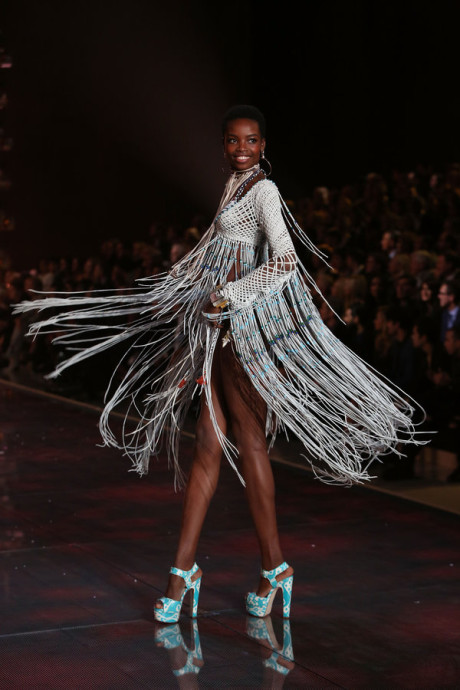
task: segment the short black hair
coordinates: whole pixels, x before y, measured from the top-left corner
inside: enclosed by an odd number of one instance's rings
[[[235,105],[228,109],[224,115],[222,122],[222,134],[224,135],[229,122],[238,119],[250,119],[255,121],[258,123],[261,136],[265,139],[266,133],[266,126],[265,117],[259,109],[251,105],[241,104],[239,105]]]

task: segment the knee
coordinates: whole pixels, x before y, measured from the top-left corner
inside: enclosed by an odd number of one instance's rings
[[[201,424],[197,425],[195,439],[195,454],[197,459],[204,463],[208,463],[219,462],[222,454],[222,448],[212,424]]]
[[[245,424],[233,423],[232,429],[239,454],[241,458],[252,457],[259,457],[267,454],[267,443],[265,435],[260,428],[252,428],[251,424],[243,425]]]

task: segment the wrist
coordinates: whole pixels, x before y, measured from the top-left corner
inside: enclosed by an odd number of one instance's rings
[[[214,292],[211,293],[210,298],[212,305],[217,308],[224,308],[228,303],[228,299],[223,295],[221,290],[223,286],[219,285]]]

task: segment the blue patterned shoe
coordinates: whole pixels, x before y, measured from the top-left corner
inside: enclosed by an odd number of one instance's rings
[[[186,674],[191,673],[198,674],[203,666],[203,658],[199,635],[197,621],[193,620],[192,622],[193,642],[193,648],[191,651],[183,642],[182,644],[187,654],[187,662],[182,668],[173,670],[173,674],[177,677],[180,677]]]
[[[178,624],[168,627],[164,627],[156,631],[155,638],[156,645],[168,650],[172,650],[180,646],[187,654],[186,662],[182,668],[178,669],[173,669],[173,673],[176,677],[180,677],[189,673],[198,674],[203,666],[203,658],[198,629],[198,625],[195,619],[191,623],[192,627],[193,649],[189,649],[185,644],[180,628]]]
[[[279,645],[274,632],[271,617],[268,616],[263,619],[247,618],[247,634],[252,638],[259,641],[267,641],[273,651],[272,655],[267,659],[264,660],[263,665],[285,676],[291,671],[294,665],[294,658],[291,633],[289,620],[283,620],[283,646]],[[283,662],[279,664],[279,659]]]
[[[176,623],[179,619],[182,605],[185,596],[190,589],[192,600],[192,606],[191,617],[195,618],[197,614],[199,595],[201,583],[201,576],[192,582],[192,577],[199,569],[198,565],[195,563],[189,571],[185,571],[174,567],[170,567],[170,573],[182,577],[185,583],[185,588],[180,600],[175,600],[168,597],[163,597],[158,600],[163,604],[163,608],[154,608],[154,616],[155,620],[165,623]]]
[[[272,605],[278,588],[282,590],[283,598],[283,618],[289,618],[290,611],[293,581],[293,574],[279,581],[276,580],[276,576],[287,570],[290,566],[284,561],[281,565],[271,571],[261,570],[261,575],[269,581],[272,588],[266,597],[259,597],[256,593],[252,592],[247,595],[246,602],[246,609],[249,614],[258,617],[265,617],[271,613]]]

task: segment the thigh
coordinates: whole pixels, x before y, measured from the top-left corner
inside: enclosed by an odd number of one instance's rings
[[[266,423],[267,407],[265,402],[252,383],[248,375],[244,370],[233,350],[231,344],[219,349],[222,386],[225,406],[238,447],[247,443],[256,444],[266,448],[265,427]]]
[[[227,413],[223,388],[221,364],[219,353],[220,347],[220,339],[214,354],[211,374],[210,378],[211,400],[213,411],[218,425],[222,433],[226,435],[227,429]],[[211,414],[204,389],[202,390],[200,402],[200,412],[196,427],[196,443],[213,448],[217,445],[220,447],[220,443],[217,437],[211,417]]]

